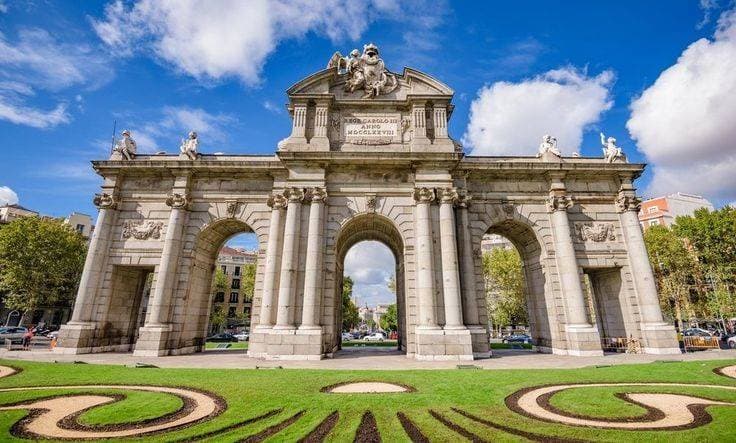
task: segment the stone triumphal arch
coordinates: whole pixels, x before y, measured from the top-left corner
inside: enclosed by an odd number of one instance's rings
[[[344,253],[361,240],[380,240],[395,254],[402,350],[415,359],[469,359],[490,354],[479,243],[486,233],[499,233],[510,239],[522,254],[531,331],[538,351],[574,355],[601,355],[603,338],[620,337],[636,341],[646,353],[679,352],[674,329],[663,320],[637,216],[638,202],[633,184],[645,165],[628,163],[613,139],[604,140],[603,158],[561,157],[553,137],[545,136],[537,157],[467,157],[448,134],[447,124],[453,110],[451,88],[424,73],[406,67],[400,75],[387,71],[374,45],[367,45],[362,54],[334,55],[327,68],[298,82],[287,91],[292,133],[279,144],[275,155],[215,155],[198,153],[196,132],[183,142],[180,155],[139,155],[130,133],[126,134],[109,160],[92,162],[104,182],[95,202],[100,210],[71,320],[62,330],[57,351],[73,353],[133,350],[135,354],[162,356],[203,350],[217,250],[233,233],[254,232],[258,239],[258,258],[249,355],[283,359],[317,359],[332,355],[340,346],[340,298]],[[142,299],[142,286],[150,285],[150,295]]]

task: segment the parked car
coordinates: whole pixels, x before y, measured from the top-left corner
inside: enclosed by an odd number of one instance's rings
[[[209,337],[207,337],[206,341],[209,342],[237,342],[238,340],[235,336],[229,333],[219,333],[221,334],[216,334]]]
[[[375,333],[368,335],[363,338],[364,341],[373,341],[382,342],[386,339],[384,334],[380,332],[375,332]]]
[[[343,332],[341,336],[343,342],[344,341],[349,341],[354,339],[352,334],[351,334],[347,332]]]
[[[736,335],[734,335],[729,337],[728,337],[726,341],[727,346],[731,349],[736,349]]]
[[[690,328],[683,331],[682,330],[682,335],[686,337],[711,337],[712,335],[711,333],[706,330],[699,328]]]
[[[245,332],[241,332],[237,334],[232,335],[239,341],[249,341],[249,333]]]
[[[531,343],[531,338],[529,335],[525,334],[515,334],[504,337],[501,342],[510,343],[523,343],[527,344]]]
[[[352,335],[353,339],[358,340],[356,339],[360,339],[365,335],[360,333],[362,332],[357,331],[355,332],[353,332]]]
[[[0,345],[4,344],[6,339],[10,339],[13,343],[21,343],[23,339],[24,334],[27,332],[27,328],[23,327],[2,327],[0,330]]]

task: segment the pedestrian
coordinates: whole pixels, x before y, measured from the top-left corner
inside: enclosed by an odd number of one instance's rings
[[[28,350],[30,347],[31,340],[33,337],[33,326],[29,327],[26,332],[23,336],[23,342],[22,340],[23,348],[24,350]]]

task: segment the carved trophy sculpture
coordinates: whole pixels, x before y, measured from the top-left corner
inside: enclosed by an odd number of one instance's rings
[[[195,160],[199,157],[197,151],[199,142],[197,132],[191,131],[188,135],[188,139],[182,139],[182,144],[181,142],[180,149],[181,155],[186,157],[191,160]]]
[[[345,91],[353,93],[357,90],[364,90],[363,98],[371,98],[390,93],[398,87],[398,81],[395,75],[386,69],[384,62],[379,56],[379,51],[376,45],[372,43],[365,45],[362,55],[356,48],[351,52],[349,57],[343,57],[339,52],[335,52],[326,67],[336,69],[339,75],[346,75]]]
[[[616,139],[613,137],[608,137],[607,139],[601,131],[600,136],[604,158],[605,162],[611,163],[617,160],[621,161],[626,162],[626,157],[623,153],[621,147],[616,145]]]
[[[549,135],[544,135],[542,139],[537,157],[541,157],[548,153],[554,154],[555,156],[559,157],[563,156],[557,147],[557,139]]]
[[[113,153],[119,153],[123,158],[127,160],[131,160],[135,157],[137,150],[137,146],[135,141],[131,138],[129,130],[124,130],[121,134],[123,138],[115,144],[113,149]]]

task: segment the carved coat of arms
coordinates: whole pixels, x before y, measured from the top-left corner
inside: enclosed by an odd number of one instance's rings
[[[362,98],[371,98],[390,93],[398,87],[398,81],[395,75],[386,69],[384,61],[379,56],[379,51],[376,45],[372,43],[364,46],[362,54],[355,48],[348,57],[343,57],[340,52],[335,52],[328,63],[327,68],[336,68],[339,75],[346,75],[345,91],[353,93],[357,90],[364,90],[365,92]]]

